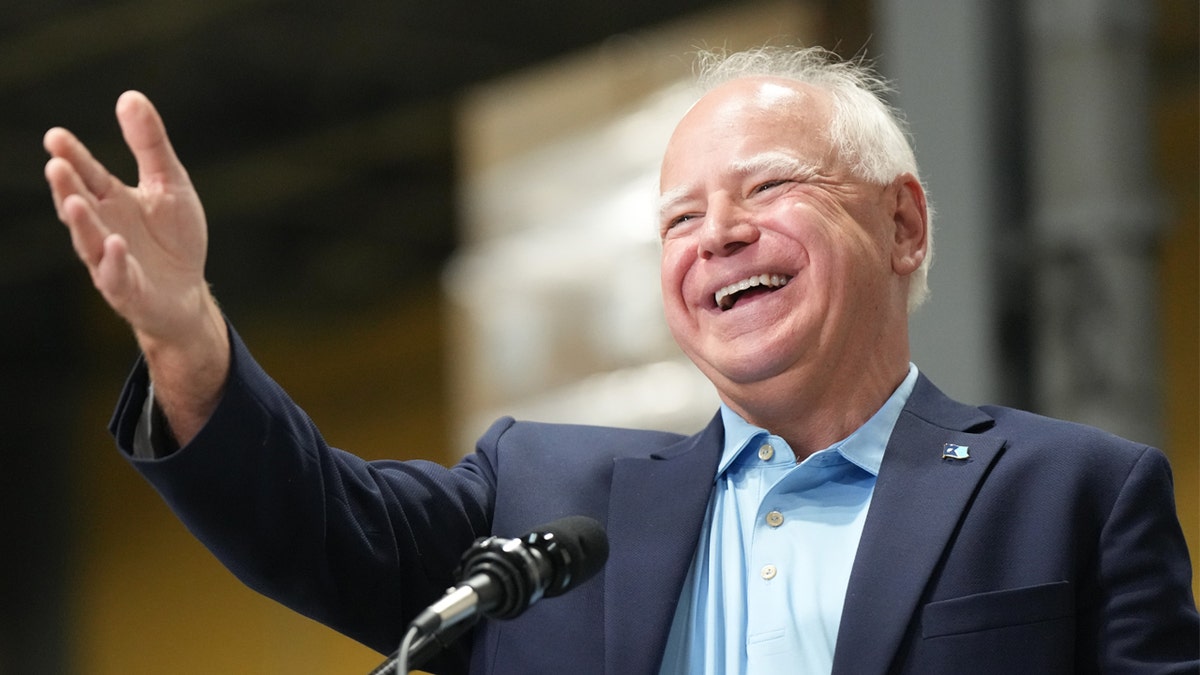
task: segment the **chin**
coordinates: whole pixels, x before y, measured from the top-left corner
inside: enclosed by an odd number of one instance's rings
[[[736,386],[745,386],[770,380],[787,370],[786,359],[774,358],[760,350],[743,353],[722,355],[702,360],[692,356],[692,360],[706,376],[720,388],[721,384],[726,383]]]

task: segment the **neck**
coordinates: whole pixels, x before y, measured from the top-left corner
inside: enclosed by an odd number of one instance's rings
[[[722,400],[747,421],[783,438],[801,460],[847,437],[872,417],[883,405],[907,375],[909,359],[906,349],[901,358],[893,358],[883,362],[844,364],[851,367],[849,375],[843,374],[847,369],[821,364],[803,371],[788,372],[765,382],[730,387],[721,392]]]

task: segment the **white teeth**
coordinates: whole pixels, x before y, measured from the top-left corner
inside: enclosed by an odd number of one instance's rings
[[[722,288],[716,292],[714,297],[717,305],[721,310],[727,310],[733,306],[736,294],[754,287],[763,286],[770,288],[778,288],[784,286],[790,281],[791,277],[779,274],[760,274],[748,278]]]

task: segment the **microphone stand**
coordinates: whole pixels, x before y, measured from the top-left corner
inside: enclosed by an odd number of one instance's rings
[[[449,626],[445,631],[436,631],[430,634],[422,634],[418,627],[410,625],[398,650],[389,655],[386,660],[367,675],[407,675],[410,670],[422,666],[431,658],[448,647],[474,625],[475,621],[462,621]]]

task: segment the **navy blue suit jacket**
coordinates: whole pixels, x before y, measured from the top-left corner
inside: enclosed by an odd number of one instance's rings
[[[231,570],[252,587],[384,653],[394,650],[408,621],[452,585],[459,556],[476,538],[493,533],[512,536],[566,515],[588,515],[606,525],[612,553],[603,572],[565,595],[541,601],[513,621],[486,621],[428,668],[440,671],[483,673],[653,674],[658,668],[681,587],[697,543],[723,440],[719,416],[697,435],[498,420],[480,439],[474,452],[451,469],[427,462],[365,461],[327,446],[313,424],[258,367],[234,333],[232,372],[218,410],[193,443],[164,458],[134,462],[188,526]],[[1096,430],[1005,408],[967,406],[951,400],[922,376],[900,418],[886,451],[848,587],[833,666],[834,673],[923,673],[1197,672],[1200,630],[1190,587],[1191,565],[1174,508],[1169,467],[1161,452]],[[139,366],[127,385],[112,426],[120,445],[128,451],[146,392],[146,373]],[[942,459],[946,443],[968,446],[968,459]]]

